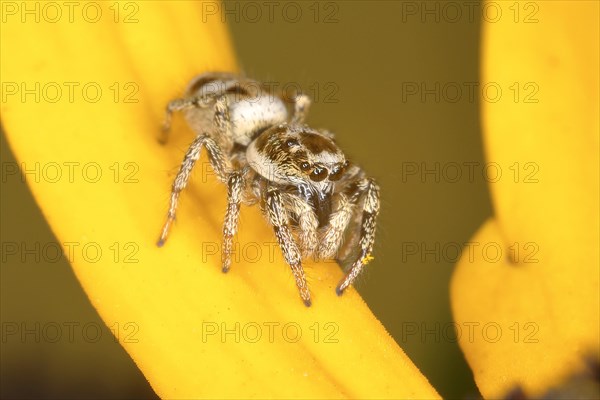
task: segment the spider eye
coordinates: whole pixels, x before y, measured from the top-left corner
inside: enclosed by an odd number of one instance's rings
[[[345,171],[347,166],[348,166],[348,162],[346,161],[345,163],[336,165],[333,170],[330,174],[329,176],[329,180],[334,181],[336,181],[340,179]]]
[[[316,166],[313,170],[310,175],[310,179],[316,182],[319,182],[323,180],[327,177],[328,173],[327,169],[322,167]]]
[[[297,140],[295,139],[287,139],[284,144],[284,147],[289,148],[295,146],[299,144]]]
[[[309,171],[311,167],[309,163],[307,162],[302,162],[300,165],[300,169],[304,172]]]

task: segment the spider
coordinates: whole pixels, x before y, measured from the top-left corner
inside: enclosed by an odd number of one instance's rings
[[[301,94],[290,96],[273,93],[257,81],[230,73],[210,72],[195,77],[189,84],[183,98],[168,102],[161,143],[167,142],[173,112],[183,112],[187,122],[197,135],[187,151],[173,184],[167,216],[157,244],[160,248],[165,242],[174,219],[180,193],[186,187],[192,170],[204,146],[216,176],[228,189],[228,199],[223,228],[222,271],[230,270],[234,236],[237,232],[240,204],[259,204],[264,215],[273,228],[285,260],[291,269],[301,298],[306,306],[311,306],[311,298],[301,260],[311,257],[318,260],[335,258],[342,265],[351,265],[335,290],[339,296],[356,278],[371,258],[379,206],[379,186],[356,165],[348,161],[330,131],[313,129],[304,123],[311,102],[308,96]]]

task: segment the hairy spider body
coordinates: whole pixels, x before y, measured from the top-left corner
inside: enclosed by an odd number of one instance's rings
[[[166,141],[173,112],[182,111],[189,125],[197,135],[188,150],[173,184],[168,214],[157,245],[162,246],[166,240],[174,218],[180,192],[186,187],[192,169],[204,146],[218,179],[228,186],[228,201],[223,230],[222,269],[225,273],[230,269],[234,237],[237,231],[239,212],[242,203],[251,205],[259,203],[266,218],[273,227],[283,254],[293,273],[301,297],[307,307],[312,303],[301,260],[311,257],[318,259],[336,258],[340,263],[352,264],[335,290],[340,295],[354,281],[368,261],[373,247],[377,215],[379,210],[379,187],[359,167],[349,162],[329,131],[312,129],[303,123],[311,101],[306,95],[298,95],[290,99],[269,91],[258,82],[229,73],[214,72],[200,75],[191,81],[183,98],[171,101],[167,107],[162,142]]]

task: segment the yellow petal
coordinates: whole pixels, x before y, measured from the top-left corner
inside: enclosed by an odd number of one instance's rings
[[[117,337],[159,395],[166,398],[229,397],[337,398],[341,397],[414,398],[438,398],[437,394],[352,289],[338,298],[334,289],[342,273],[335,263],[306,265],[314,305],[309,310],[300,302],[290,270],[283,262],[273,234],[256,208],[242,208],[238,252],[229,275],[221,274],[219,253],[212,250],[221,245],[221,225],[225,207],[225,189],[200,167],[182,198],[177,221],[165,248],[156,248],[155,243],[165,215],[171,182],[192,134],[177,120],[169,146],[158,145],[157,139],[166,101],[181,95],[186,84],[194,75],[209,70],[236,70],[236,65],[225,27],[214,18],[202,23],[202,4],[191,2],[129,2],[123,3],[101,2],[101,18],[95,23],[75,12],[73,22],[64,19],[56,23],[21,22],[21,14],[6,13],[2,29],[2,120],[11,146],[23,169],[39,168],[39,180],[27,174],[29,186],[90,299],[108,326],[122,326]],[[58,169],[60,178],[50,174]]]
[[[477,322],[481,333],[488,323],[487,336],[461,337],[461,344],[482,394],[487,398],[498,398],[517,385],[522,386],[528,395],[538,396],[582,368],[586,356],[598,357],[599,325],[599,160],[598,156],[599,138],[598,63],[599,35],[597,2],[531,2],[514,4],[529,16],[534,10],[537,23],[515,23],[512,17],[484,25],[482,81],[499,83],[503,87],[512,86],[515,90],[504,94],[498,102],[483,102],[483,119],[488,162],[502,166],[505,175],[491,186],[495,217],[484,225],[472,240],[483,248],[485,244],[503,249],[501,258],[497,259],[495,251],[486,254],[481,251],[463,254],[452,281],[451,294],[453,312],[458,323]],[[495,339],[499,327],[501,336]]]

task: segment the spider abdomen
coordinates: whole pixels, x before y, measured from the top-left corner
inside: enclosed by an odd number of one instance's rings
[[[264,94],[262,94],[257,97],[244,99],[231,103],[229,107],[230,119],[232,126],[231,134],[233,141],[246,146],[255,138],[256,134],[269,127],[286,121],[288,117],[286,105],[279,98]]]

